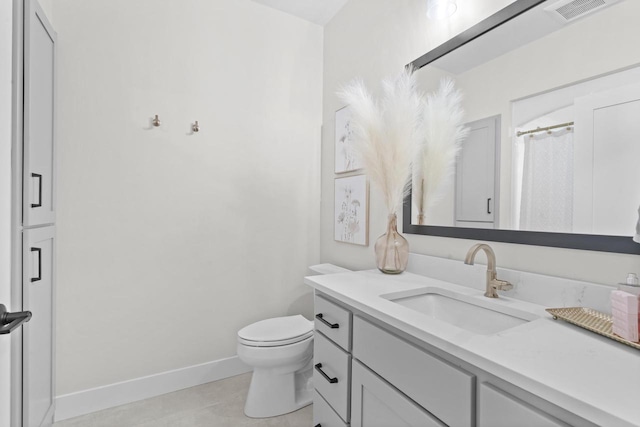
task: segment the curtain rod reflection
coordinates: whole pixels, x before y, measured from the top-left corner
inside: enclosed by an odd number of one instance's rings
[[[553,129],[565,127],[569,127],[574,125],[574,121],[570,122],[569,122],[561,124],[545,127],[532,130],[517,132],[517,136],[519,137],[523,135],[536,133],[538,132],[549,131]],[[570,130],[569,128],[566,130]]]

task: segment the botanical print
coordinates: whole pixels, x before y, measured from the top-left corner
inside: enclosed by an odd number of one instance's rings
[[[365,175],[352,176],[354,177],[340,178],[335,179],[335,217],[334,228],[335,240],[350,243],[368,246],[368,226],[367,222],[368,212],[368,202],[367,183]]]
[[[335,172],[339,173],[351,171],[361,168],[354,150],[352,136],[353,130],[350,123],[351,117],[351,112],[348,106],[337,111],[335,117]]]

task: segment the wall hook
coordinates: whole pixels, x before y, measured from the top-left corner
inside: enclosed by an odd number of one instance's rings
[[[155,117],[152,121],[153,126],[158,127],[161,125],[161,121],[159,119],[158,115],[155,115]]]
[[[192,129],[194,133],[200,132],[199,131],[200,129],[198,121],[196,120],[194,124],[192,125]]]

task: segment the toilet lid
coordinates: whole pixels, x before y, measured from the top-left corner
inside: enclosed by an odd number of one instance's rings
[[[313,323],[300,315],[280,317],[263,320],[249,325],[238,331],[238,337],[240,341],[249,345],[268,345],[272,346],[288,344],[299,341],[313,335]]]

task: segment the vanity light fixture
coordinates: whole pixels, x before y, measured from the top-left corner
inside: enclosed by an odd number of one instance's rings
[[[457,8],[456,0],[427,0],[427,15],[429,19],[438,20],[444,19],[450,17],[456,12]]]

